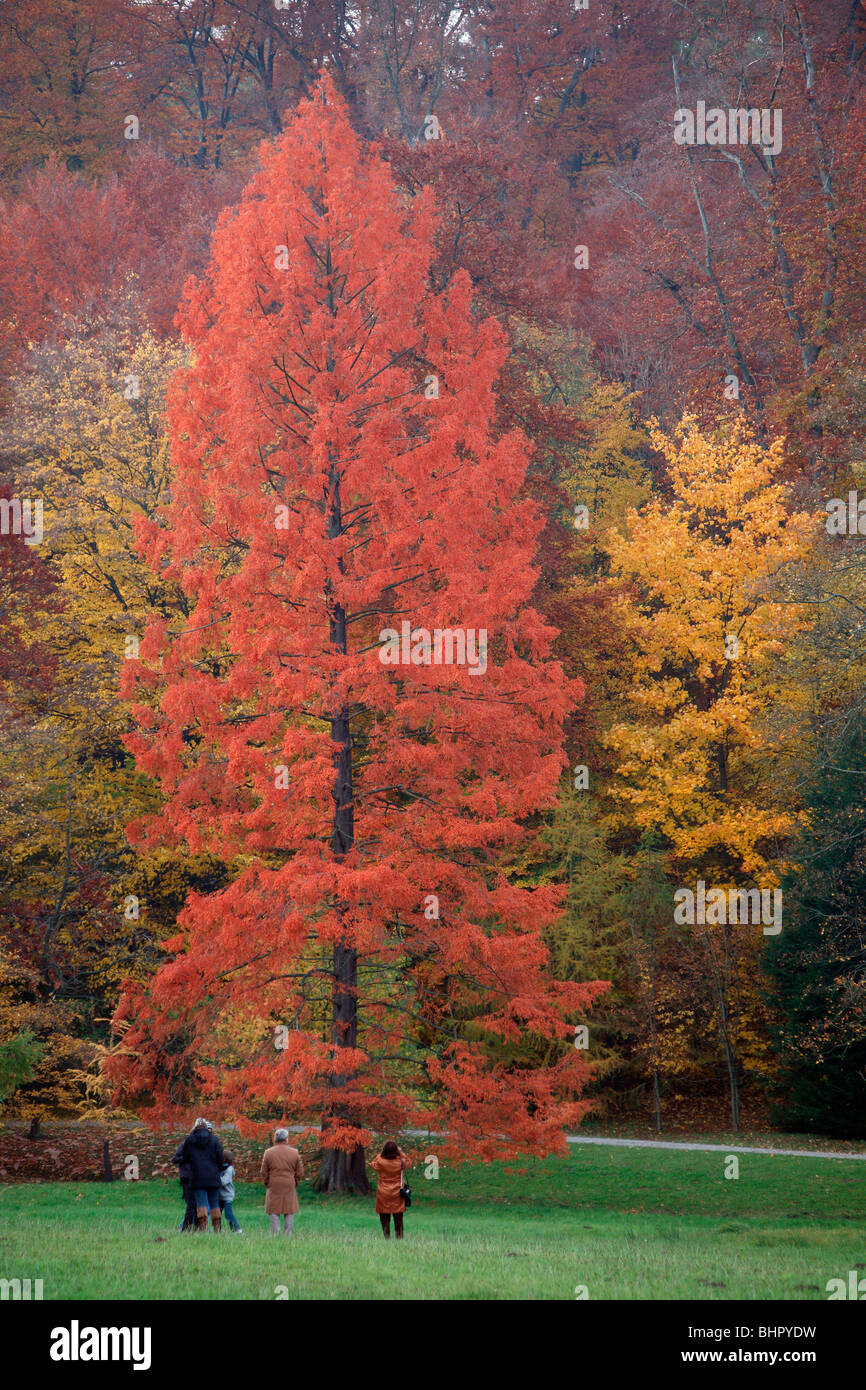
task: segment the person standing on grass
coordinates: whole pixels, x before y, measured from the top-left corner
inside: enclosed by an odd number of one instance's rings
[[[291,1236],[293,1232],[294,1217],[299,1211],[297,1192],[297,1182],[303,1178],[304,1172],[302,1160],[298,1150],[290,1146],[288,1130],[279,1127],[274,1134],[274,1144],[264,1152],[261,1167],[261,1174],[266,1187],[265,1209],[270,1219],[270,1234],[279,1234],[281,1214],[283,1218],[284,1235]]]
[[[207,1119],[199,1118],[182,1146],[182,1160],[190,1166],[196,1210],[197,1229],[206,1232],[209,1212],[214,1233],[219,1233],[221,1228],[221,1215],[219,1195],[224,1157],[221,1142],[214,1132],[214,1127]]]
[[[192,1178],[191,1167],[183,1158],[183,1150],[185,1141],[181,1141],[172,1156],[171,1162],[178,1165],[178,1175],[185,1204],[185,1211],[182,1223],[177,1227],[181,1231],[187,1231],[195,1229],[196,1223],[196,1207],[192,1185]]]
[[[220,1210],[225,1216],[233,1233],[244,1234],[233,1212],[233,1202],[235,1197],[233,1155],[228,1151],[224,1151],[224,1167],[222,1168],[219,1200]]]
[[[405,1212],[405,1201],[402,1195],[404,1169],[410,1166],[403,1153],[394,1141],[386,1141],[379,1155],[372,1160],[372,1167],[377,1171],[378,1179],[376,1198],[376,1211],[379,1215],[383,1233],[386,1239],[390,1239],[390,1221],[393,1214],[394,1222],[395,1238],[403,1239],[403,1216]]]

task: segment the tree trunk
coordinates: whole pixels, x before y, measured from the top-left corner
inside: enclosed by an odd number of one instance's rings
[[[349,1151],[328,1146],[327,1133],[334,1123],[351,1126],[354,1118],[340,1099],[340,1092],[355,1078],[339,1069],[330,1079],[328,1102],[322,1125],[324,1148],[315,1185],[317,1190],[325,1192],[341,1191],[366,1194],[369,1190],[363,1148],[359,1142]],[[335,861],[340,862],[354,845],[352,741],[348,707],[342,706],[331,717],[331,735],[334,746],[334,810],[331,846]],[[357,1044],[358,1003],[357,992],[357,951],[345,940],[340,940],[333,947],[331,1043],[338,1048],[355,1048]],[[332,539],[342,533],[340,479],[336,463],[332,461],[329,474],[328,536]],[[335,601],[330,613],[330,643],[341,653],[346,653],[347,621],[344,607]],[[336,908],[338,916],[343,916],[345,909],[338,901]]]
[[[739,1090],[736,1063],[726,1034],[722,1034],[729,1080],[732,1125],[732,1129],[735,1133],[739,1129],[740,1117]]]
[[[366,1172],[364,1148],[359,1144],[350,1152],[333,1148],[325,1148],[323,1152],[314,1186],[318,1192],[347,1192],[365,1196],[370,1190]]]
[[[658,1067],[654,1059],[653,1064],[653,1121],[656,1132],[661,1134],[662,1128],[661,1096]]]
[[[36,1140],[42,1137],[40,1133],[40,1129],[41,1117],[37,1116],[32,1116],[27,1136],[29,1140]]]
[[[740,1122],[740,1108],[738,1066],[729,1018],[728,1002],[729,952],[727,928],[721,933],[724,950],[724,967],[720,966],[716,958],[712,938],[708,930],[704,930],[704,939],[710,970],[712,987],[715,999],[719,1029],[729,1081],[732,1128],[734,1132],[738,1131]]]
[[[651,977],[650,1030],[653,1104],[653,1121],[657,1134],[662,1132],[662,1118],[661,1095],[655,1010],[656,1006],[655,995],[655,980],[654,972]]]

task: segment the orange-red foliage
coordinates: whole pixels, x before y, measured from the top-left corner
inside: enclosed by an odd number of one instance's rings
[[[553,1150],[586,1107],[578,1098],[589,1067],[570,1043],[573,1020],[604,986],[551,982],[540,930],[557,915],[559,889],[516,887],[497,865],[502,851],[521,842],[523,818],[552,803],[562,765],[562,723],[579,693],[549,654],[555,633],[531,606],[540,518],[521,493],[527,467],[527,440],[517,431],[494,436],[494,387],[508,350],[498,323],[473,317],[468,277],[458,272],[443,291],[430,283],[434,210],[427,194],[406,207],[385,164],[354,137],[341,101],[327,82],[299,110],[232,212],[220,219],[207,276],[189,289],[181,323],[196,360],[176,383],[170,411],[176,478],[163,525],[141,530],[148,561],[181,581],[190,613],[182,633],[153,621],[125,677],[139,727],[128,746],[166,796],[161,814],[130,831],[135,842],[210,851],[232,863],[235,878],[225,891],[189,899],[174,956],[144,995],[130,992],[119,1009],[131,1055],[114,1060],[113,1073],[127,1097],[152,1096],[159,1117],[195,1090],[226,1115],[281,1113],[327,1120],[327,1144],[348,1149],[377,1130],[413,1123],[450,1131],[449,1150],[480,1154]],[[458,664],[388,666],[380,661],[379,634],[406,619],[415,628],[487,630],[486,672]]]

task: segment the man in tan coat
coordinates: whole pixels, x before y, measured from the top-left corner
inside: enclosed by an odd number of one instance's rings
[[[303,1164],[299,1151],[288,1144],[288,1130],[279,1127],[274,1134],[274,1144],[264,1152],[260,1172],[266,1187],[265,1209],[270,1218],[270,1234],[280,1234],[280,1215],[283,1215],[283,1230],[285,1235],[292,1235],[295,1214],[299,1211],[296,1185],[303,1177]]]

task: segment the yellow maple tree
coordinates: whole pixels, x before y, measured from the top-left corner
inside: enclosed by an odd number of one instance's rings
[[[622,629],[629,635],[630,663],[624,679],[622,712],[604,736],[616,762],[612,793],[617,824],[660,832],[669,845],[672,866],[713,870],[720,885],[741,877],[776,883],[779,848],[798,822],[796,808],[784,803],[774,786],[774,769],[784,750],[770,715],[783,696],[788,708],[802,707],[803,695],[785,675],[793,637],[809,623],[806,606],[791,599],[798,567],[806,562],[817,523],[809,513],[792,511],[790,491],[779,479],[785,458],[782,440],[763,447],[740,421],[723,433],[707,433],[688,416],[671,437],[652,422],[651,440],[666,460],[670,493],[629,512],[624,529],[607,532],[611,579],[625,586],[614,601]]]

